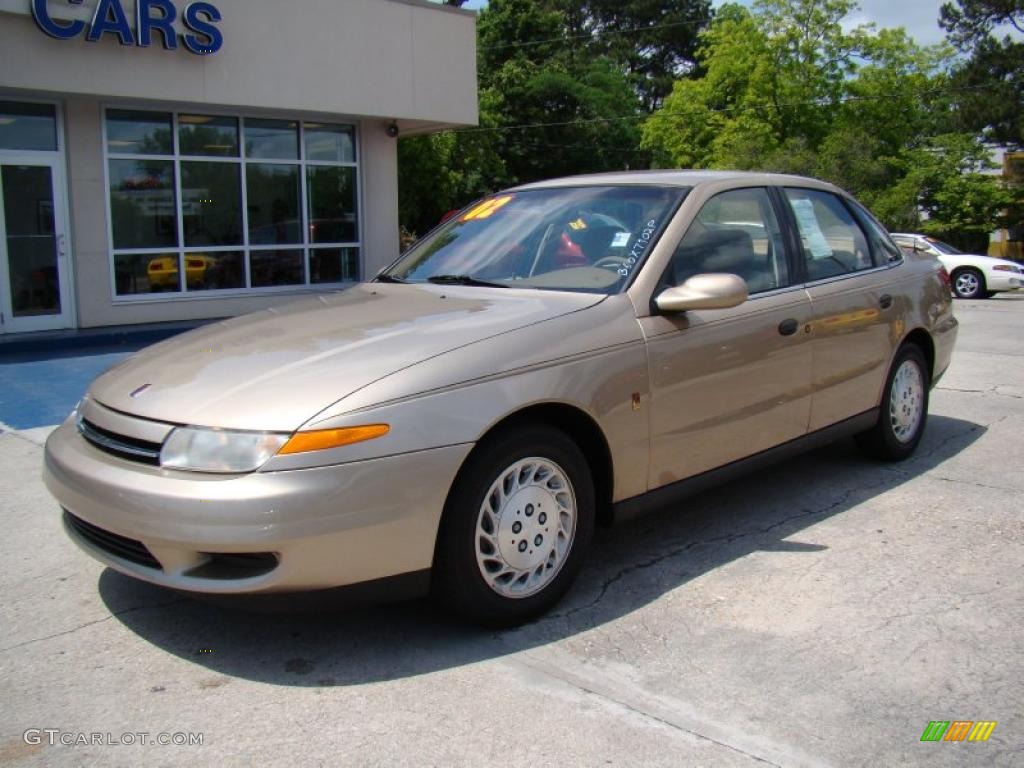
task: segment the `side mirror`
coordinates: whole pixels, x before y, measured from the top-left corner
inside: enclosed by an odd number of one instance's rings
[[[723,309],[738,306],[748,299],[748,287],[744,280],[737,275],[724,273],[707,273],[693,276],[679,286],[668,288],[656,297],[655,303],[659,310],[669,313],[681,312],[694,309]]]

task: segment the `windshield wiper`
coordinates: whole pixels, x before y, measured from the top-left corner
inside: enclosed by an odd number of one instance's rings
[[[432,276],[427,278],[428,282],[440,284],[449,284],[471,286],[509,288],[507,284],[478,279],[469,275],[443,274]]]
[[[376,282],[391,283],[405,283],[409,281],[389,274],[379,274],[375,279]]]

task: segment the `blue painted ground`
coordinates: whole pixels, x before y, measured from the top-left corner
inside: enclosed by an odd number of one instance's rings
[[[93,379],[143,345],[120,345],[59,351],[43,354],[0,355],[0,422],[16,429],[28,429],[58,424],[65,419]]]

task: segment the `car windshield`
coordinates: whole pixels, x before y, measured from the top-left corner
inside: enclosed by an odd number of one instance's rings
[[[377,278],[386,282],[428,282],[496,287],[517,287],[610,294],[622,289],[655,242],[655,238],[689,189],[673,187],[604,185],[526,190],[499,194],[474,203],[410,249],[397,263]]]
[[[963,252],[953,246],[938,240],[931,238],[925,238],[927,242],[941,253],[947,255],[961,255]]]

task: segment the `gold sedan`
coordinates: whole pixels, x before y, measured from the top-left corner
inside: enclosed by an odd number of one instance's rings
[[[853,434],[869,455],[891,462],[911,455],[925,430],[929,390],[948,367],[956,334],[948,276],[934,257],[903,253],[869,213],[840,189],[811,179],[742,173],[661,171],[579,177],[526,185],[477,202],[445,223],[367,284],[201,328],[142,352],[95,381],[75,413],[49,438],[45,480],[62,508],[67,532],[85,551],[122,573],[176,590],[261,597],[340,587],[405,595],[430,591],[447,607],[486,625],[519,623],[548,609],[568,590],[581,567],[593,530],[801,448]]]

